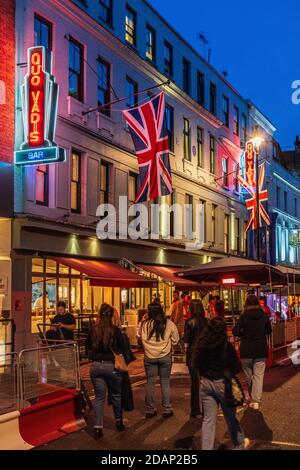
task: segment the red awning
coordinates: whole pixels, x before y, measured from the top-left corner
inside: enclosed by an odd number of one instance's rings
[[[190,291],[194,290],[198,290],[202,287],[198,283],[185,279],[181,279],[175,276],[175,273],[178,272],[179,268],[169,267],[165,266],[151,265],[138,265],[138,267],[149,273],[153,274],[160,277],[165,281],[174,284],[177,289],[182,290],[186,290]]]
[[[157,287],[157,282],[152,279],[148,279],[120,266],[115,263],[90,260],[86,260],[71,258],[53,258],[58,262],[62,264],[78,271],[82,274],[86,275],[90,282],[90,286],[113,287],[127,288],[140,287]]]

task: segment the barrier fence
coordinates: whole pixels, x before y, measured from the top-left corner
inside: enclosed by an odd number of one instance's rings
[[[6,413],[13,411],[18,409],[20,405],[19,396],[20,398],[18,374],[19,370],[19,356],[15,353],[5,353],[0,355],[0,415]]]

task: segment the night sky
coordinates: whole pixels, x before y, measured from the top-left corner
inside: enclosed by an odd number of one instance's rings
[[[198,38],[198,33],[202,31],[210,42],[209,46],[212,50],[211,63],[219,72],[226,70],[228,74],[228,80],[244,97],[252,100],[271,121],[277,129],[275,136],[283,148],[293,147],[296,135],[300,133],[300,105],[294,105],[291,100],[293,91],[291,85],[294,80],[300,80],[300,0],[254,0],[250,2],[238,0],[187,0],[183,2],[176,0],[148,0],[176,30],[203,55],[203,45]]]

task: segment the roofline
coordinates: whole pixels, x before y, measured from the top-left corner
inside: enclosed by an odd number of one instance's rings
[[[189,43],[166,19],[150,4],[148,0],[142,0],[159,18],[187,47],[207,66],[242,100],[249,107],[249,100],[245,98],[226,80],[223,75],[219,72]]]

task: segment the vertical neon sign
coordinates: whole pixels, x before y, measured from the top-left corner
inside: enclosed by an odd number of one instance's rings
[[[254,175],[254,144],[251,142],[247,142],[246,145],[245,159],[246,169],[246,180],[249,185],[253,187],[255,186]]]
[[[29,89],[29,103],[28,110],[29,114],[28,119],[28,139],[29,147],[41,147],[44,143],[44,122],[45,118],[44,114],[45,110],[45,79],[42,48],[37,48],[30,51]]]

